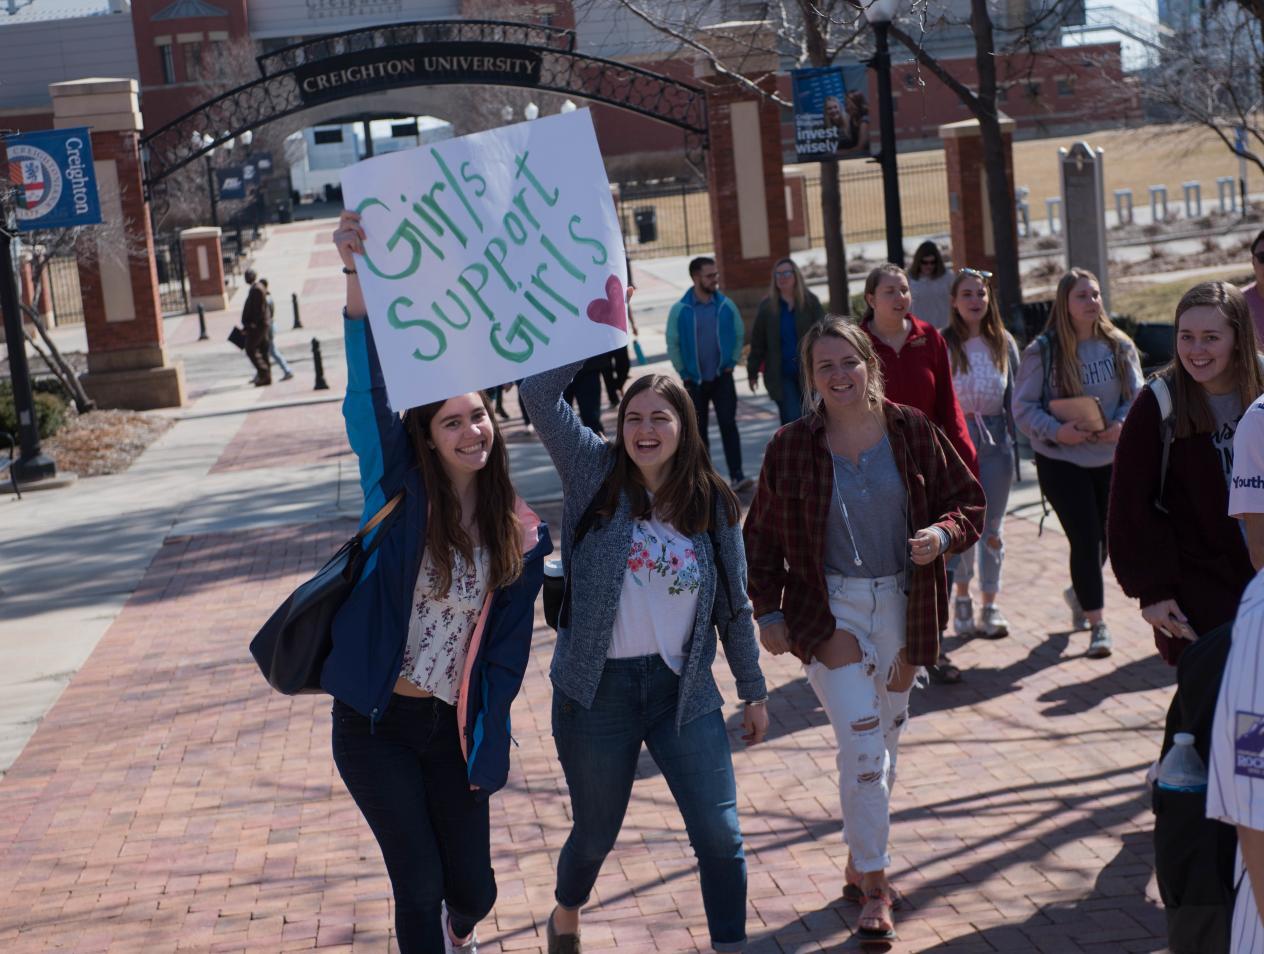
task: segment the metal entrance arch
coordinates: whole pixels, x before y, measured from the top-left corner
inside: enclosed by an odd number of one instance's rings
[[[260,78],[219,95],[142,139],[146,187],[151,190],[168,176],[241,133],[319,105],[387,88],[461,84],[513,86],[563,94],[619,107],[683,129],[687,151],[700,159],[707,144],[706,94],[700,88],[631,65],[574,52],[575,32],[536,25],[489,20],[442,20],[393,24],[318,37],[259,57]]]

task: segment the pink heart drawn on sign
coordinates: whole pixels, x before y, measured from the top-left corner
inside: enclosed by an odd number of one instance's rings
[[[587,307],[587,315],[592,322],[610,326],[626,333],[627,325],[627,315],[624,289],[620,280],[616,275],[611,275],[605,283],[606,298],[592,300]]]

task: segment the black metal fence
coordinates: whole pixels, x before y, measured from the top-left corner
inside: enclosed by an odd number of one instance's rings
[[[709,199],[706,189],[694,183],[674,181],[653,181],[653,182],[621,184],[618,191],[617,207],[627,252],[631,258],[647,258],[694,254],[712,250],[713,243]]]
[[[695,183],[672,181],[621,183],[617,193],[617,206],[626,248],[631,258],[643,258],[694,254],[714,250],[709,199],[706,188]],[[902,214],[905,235],[914,236],[945,233],[950,227],[944,158],[939,157],[900,161],[899,171]],[[885,212],[881,169],[875,164],[846,169],[839,177],[843,206],[844,239],[847,243],[878,241],[885,236]],[[823,244],[824,236],[820,178],[815,176],[805,179],[808,247]]]
[[[946,165],[942,156],[929,159],[899,161],[899,178],[901,206],[904,234],[909,237],[948,232],[949,214],[946,181]],[[849,243],[881,240],[886,236],[884,198],[881,169],[876,165],[843,171],[839,177],[843,208],[844,240]],[[809,247],[823,243],[824,230],[819,177],[805,180],[808,241]]]
[[[189,310],[185,263],[182,244],[178,236],[155,236],[155,254],[162,312],[165,315],[186,314]]]
[[[77,261],[75,255],[59,255],[49,259],[41,277],[41,284],[49,290],[55,325],[60,326],[84,323],[84,313]]]

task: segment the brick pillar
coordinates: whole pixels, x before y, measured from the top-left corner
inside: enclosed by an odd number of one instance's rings
[[[978,120],[972,119],[939,126],[938,132],[944,144],[951,228],[952,262],[955,268],[968,267],[991,271],[996,271],[995,243],[987,190],[987,177],[983,161],[983,151]],[[1016,122],[1002,115],[1000,121],[1004,144],[1007,173],[1013,181],[1012,143]],[[1015,224],[1015,244],[1017,235]]]
[[[221,241],[221,229],[217,227],[203,227],[183,230],[180,234],[186,273],[189,281],[190,305],[195,310],[200,304],[206,311],[219,311],[227,309]]]
[[[83,240],[79,250],[79,269],[88,344],[88,370],[81,380],[87,392],[101,407],[140,410],[184,405],[183,365],[167,361],[149,211],[144,195],[139,147],[141,123],[135,79],[88,79],[50,84],[55,127],[90,126],[95,171],[104,224]]]
[[[740,307],[749,330],[758,302],[767,295],[773,263],[789,253],[785,184],[782,171],[780,114],[778,105],[729,76],[713,73],[705,63],[698,67],[698,78],[706,90],[709,137],[707,156],[708,187],[716,258],[723,292]],[[723,36],[705,36],[703,40],[724,57],[726,43],[745,52],[741,68],[769,95],[776,91],[777,58],[752,55],[751,49],[775,49],[775,41],[766,35],[766,24],[745,24],[749,42],[732,35],[744,26],[727,24]]]

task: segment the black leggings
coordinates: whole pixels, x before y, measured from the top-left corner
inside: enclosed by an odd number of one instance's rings
[[[1087,612],[1101,610],[1105,604],[1102,568],[1107,556],[1106,529],[1107,507],[1113,465],[1097,467],[1084,467],[1035,454],[1035,460],[1039,486],[1058,518],[1068,539],[1070,548],[1070,572],[1073,588],[1083,610]]]

